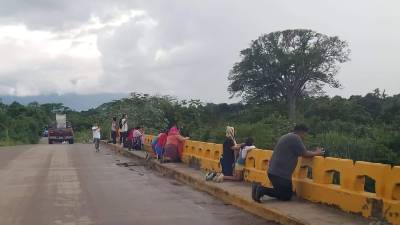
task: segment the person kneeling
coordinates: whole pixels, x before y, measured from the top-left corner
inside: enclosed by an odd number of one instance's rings
[[[315,151],[308,151],[302,142],[308,132],[308,128],[303,124],[295,125],[293,132],[283,135],[279,140],[275,147],[269,163],[268,174],[269,179],[272,184],[273,188],[264,187],[260,184],[256,183],[252,183],[252,199],[257,202],[261,202],[260,199],[265,195],[276,198],[283,201],[287,201],[291,200],[293,194],[292,187],[292,174],[294,171],[298,161],[298,156],[307,157],[322,156],[324,153],[323,149],[318,147]]]
[[[242,181],[243,179],[243,172],[247,155],[248,152],[253,149],[256,148],[253,144],[254,140],[250,137],[245,140],[245,142],[240,149],[235,165],[234,170],[233,176],[225,176],[221,173],[220,175],[216,175],[214,179],[215,182],[222,182],[223,180],[238,181]]]

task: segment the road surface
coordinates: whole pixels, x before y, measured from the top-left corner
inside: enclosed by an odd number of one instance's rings
[[[78,144],[71,145],[65,144],[51,145],[39,144],[33,145],[0,148],[0,225],[45,225],[49,224],[82,225],[96,224],[113,225],[155,225],[159,224],[166,225],[172,224],[177,225],[246,225],[273,224],[222,202],[206,194],[195,190],[170,179],[164,178],[140,165],[125,167],[118,166],[117,163],[131,160],[103,149],[98,154],[94,152],[92,145]]]

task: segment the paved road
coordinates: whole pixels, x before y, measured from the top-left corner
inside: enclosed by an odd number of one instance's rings
[[[271,224],[259,218],[241,211],[206,194],[194,190],[189,187],[172,180],[164,178],[141,166],[125,167],[116,166],[116,163],[130,161],[127,159],[103,149],[99,154],[94,152],[91,145],[78,144],[70,145],[63,144],[55,145],[40,144],[34,145],[0,148],[0,225],[31,225],[64,224],[69,225],[78,224],[82,225],[95,224],[123,225],[127,224],[142,225],[170,224],[183,225],[220,225]]]

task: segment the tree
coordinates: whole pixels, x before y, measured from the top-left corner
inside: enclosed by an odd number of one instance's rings
[[[244,102],[263,103],[270,101],[284,101],[288,104],[289,110],[289,117],[292,121],[295,120],[296,106],[296,100],[300,97],[311,95],[322,92],[322,87],[326,84],[332,87],[337,88],[341,86],[335,78],[339,68],[337,63],[343,63],[349,60],[349,53],[348,44],[335,36],[331,37],[311,30],[300,29],[275,32],[260,36],[257,40],[252,41],[250,47],[240,51],[241,61],[235,64],[231,70],[228,78],[230,82],[228,89],[232,97],[242,97]]]

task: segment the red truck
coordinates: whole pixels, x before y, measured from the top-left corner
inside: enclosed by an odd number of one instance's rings
[[[67,142],[70,144],[74,144],[74,134],[73,129],[71,125],[66,119],[66,115],[64,114],[56,114],[56,121],[49,125],[48,132],[48,144],[52,144],[56,142],[61,142],[59,143]]]

